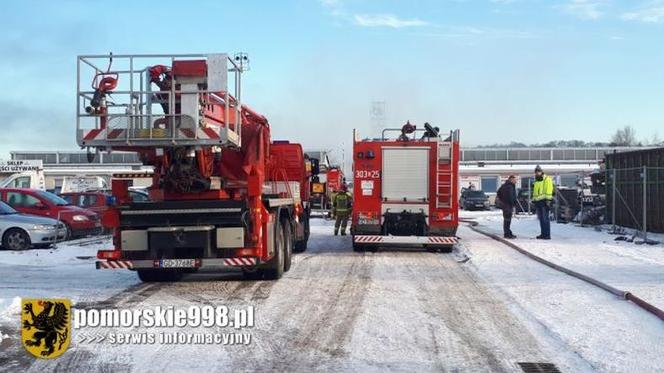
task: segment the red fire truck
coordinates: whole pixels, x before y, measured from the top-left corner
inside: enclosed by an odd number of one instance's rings
[[[334,166],[330,168],[327,172],[327,178],[326,187],[328,190],[331,199],[331,194],[339,190],[344,181],[343,173],[339,167]]]
[[[137,152],[144,164],[154,166],[154,173],[115,175],[112,181],[112,206],[103,216],[104,225],[113,229],[113,249],[98,251],[97,269],[135,269],[142,281],[177,281],[183,273],[206,269],[238,268],[251,278],[277,279],[290,268],[293,248],[305,249],[308,237],[309,199],[309,176],[300,144],[270,141],[270,126],[266,118],[241,103],[241,76],[248,63],[246,55],[209,54],[189,55],[107,55],[78,56],[77,137],[80,146],[88,148],[90,152],[116,150]],[[140,176],[152,178],[149,202],[133,202],[128,193],[132,180]],[[84,88],[84,84],[91,81],[91,88]]]
[[[315,177],[315,181],[311,185],[311,201],[312,207],[316,212],[321,213],[329,212],[332,206],[332,200],[334,193],[338,191],[345,180],[341,169],[337,166],[332,166],[323,173],[319,174]],[[321,176],[323,176],[325,181],[321,182]]]
[[[381,140],[359,140],[356,131],[353,149],[354,184],[352,222],[351,232],[354,250],[359,251],[378,246],[400,246],[419,245],[431,250],[450,251],[457,240],[455,236],[458,224],[458,197],[459,130],[452,131],[446,138],[441,137],[438,130],[427,123],[422,131],[409,123],[400,130],[401,134],[395,139],[385,138],[388,133],[399,130],[385,129]]]

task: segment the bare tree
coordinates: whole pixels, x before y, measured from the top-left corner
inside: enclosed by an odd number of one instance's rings
[[[651,146],[658,146],[664,144],[664,143],[660,137],[659,136],[658,132],[657,131],[653,133],[651,137],[645,140],[645,144]]]
[[[614,134],[611,139],[611,143],[616,146],[633,146],[637,145],[636,132],[633,127],[629,126],[625,126],[624,128],[617,130]]]

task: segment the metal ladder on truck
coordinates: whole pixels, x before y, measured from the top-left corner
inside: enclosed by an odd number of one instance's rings
[[[436,174],[436,208],[451,208],[453,195],[453,173],[454,155],[452,142],[439,142],[438,147]]]

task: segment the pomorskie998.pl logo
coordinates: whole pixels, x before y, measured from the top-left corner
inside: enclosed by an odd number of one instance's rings
[[[49,359],[61,356],[68,348],[72,339],[77,343],[138,344],[202,344],[247,345],[251,343],[251,334],[240,330],[247,328],[253,328],[255,324],[254,306],[231,310],[225,306],[190,306],[186,308],[177,308],[173,306],[157,306],[140,309],[72,309],[69,299],[22,299],[21,316],[21,340],[25,350],[36,357]],[[220,328],[232,328],[234,332],[221,332]]]
[[[74,309],[73,314],[73,328],[78,329],[82,327],[129,327],[133,328],[144,327],[210,327],[231,327],[237,329],[254,326],[254,306],[249,306],[244,309],[237,309],[232,312],[225,306],[206,306],[190,306],[185,309],[172,306],[155,306],[150,308],[138,309]]]
[[[226,306],[191,306],[187,308],[177,308],[173,306],[157,306],[141,309],[89,309],[73,310],[73,326],[75,330],[87,328],[96,328],[94,334],[87,334],[82,330],[79,342],[86,340],[90,343],[106,342],[112,344],[205,344],[246,345],[251,343],[251,334],[238,331],[242,329],[255,327],[255,315],[253,306],[248,306],[243,309],[236,309],[231,312]],[[105,332],[104,328],[128,328],[129,332],[119,331]],[[232,328],[239,332],[218,332],[218,328]],[[139,327],[148,330],[138,331]],[[215,331],[205,331],[213,328]]]

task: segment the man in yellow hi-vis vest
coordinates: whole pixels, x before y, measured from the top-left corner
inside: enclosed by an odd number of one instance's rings
[[[538,165],[535,169],[535,180],[532,192],[532,198],[540,224],[541,234],[535,238],[549,240],[550,238],[550,219],[549,215],[553,199],[554,189],[553,179],[549,176],[544,174],[542,168]]]
[[[333,210],[332,212],[335,219],[334,235],[337,235],[340,227],[342,236],[346,234],[346,229],[348,220],[352,207],[352,198],[345,184],[342,184],[341,188],[335,195],[333,199],[333,205],[332,203]]]

